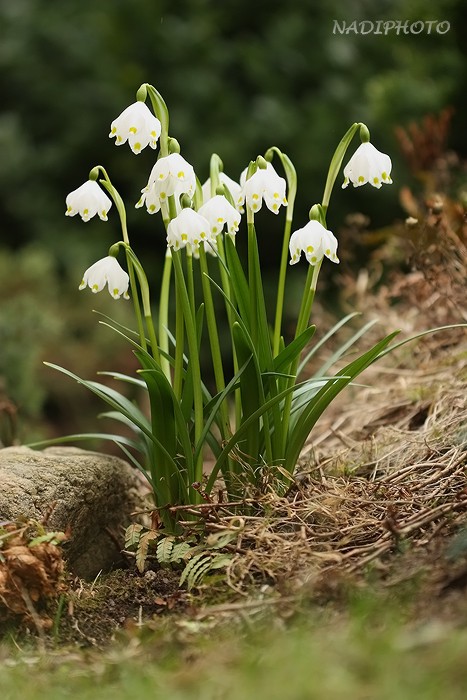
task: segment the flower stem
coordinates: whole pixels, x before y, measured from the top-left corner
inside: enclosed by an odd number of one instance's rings
[[[136,280],[134,266],[128,251],[130,244],[127,226],[127,221],[125,205],[120,195],[112,183],[107,172],[103,166],[99,165],[95,167],[102,172],[103,178],[99,181],[109,193],[113,200],[119,215],[121,226],[123,242],[125,246],[126,259],[127,263],[131,293],[137,324],[141,347],[147,351],[147,344],[143,320],[143,315],[141,311],[139,296]]]
[[[294,206],[297,189],[297,177],[295,168],[290,158],[277,147],[273,146],[266,152],[265,156],[266,160],[271,161],[274,154],[277,154],[281,161],[287,180],[287,211],[284,231],[278,282],[273,341],[273,355],[276,356],[279,351],[281,335],[282,322],[286,277],[288,266],[288,251],[293,215]]]
[[[159,343],[161,351],[167,354],[169,353],[168,320],[169,308],[170,287],[172,264],[172,257],[169,249],[167,249],[164,264],[161,287],[159,310]],[[170,369],[170,362],[168,358],[161,354],[161,368],[169,381],[171,374]]]
[[[353,137],[359,128],[366,125],[360,123],[354,123],[348,130],[339,143],[335,151],[330,164],[324,190],[322,202],[323,215],[326,216],[327,210],[334,185],[341,168],[343,159]]]
[[[211,354],[217,393],[220,393],[225,387],[225,380],[216,317],[209,278],[208,264],[204,246],[200,246],[200,263],[203,293],[205,303],[206,319],[211,349]],[[227,406],[225,400],[220,406],[222,436],[224,441],[229,434],[230,428]]]
[[[197,335],[195,321],[189,296],[183,273],[183,269],[180,256],[180,251],[173,251],[173,262],[175,274],[175,278],[186,329],[192,380],[194,415],[194,441],[197,445],[203,430],[203,403],[201,377]],[[197,462],[194,466],[194,481],[202,481],[202,452],[200,452]]]

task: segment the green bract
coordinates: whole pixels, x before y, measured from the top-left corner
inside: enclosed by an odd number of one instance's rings
[[[394,332],[333,374],[332,368],[369,326],[354,335],[313,377],[306,377],[306,364],[320,344],[309,347],[315,330],[310,318],[321,264],[326,257],[337,263],[337,239],[326,227],[326,214],[331,193],[347,149],[356,132],[369,133],[363,125],[354,123],[340,142],[331,161],[322,202],[311,207],[310,220],[292,234],[293,207],[298,182],[292,160],[275,146],[254,160],[243,172],[240,184],[225,175],[220,157],[212,155],[209,181],[202,189],[192,166],[180,155],[178,143],[169,136],[169,113],[161,95],[147,83],[138,90],[137,101],[113,122],[111,133],[121,145],[127,141],[134,153],[158,141],[160,152],[137,206],[145,205],[149,213],[161,213],[167,236],[167,248],[158,306],[151,306],[150,291],[144,268],[131,245],[127,229],[125,205],[102,166],[96,166],[85,189],[68,196],[68,214],[106,215],[111,203],[94,180],[101,174],[100,183],[114,202],[120,218],[123,238],[111,247],[110,255],[87,270],[82,285],[88,284],[97,293],[107,282],[115,298],[129,290],[135,309],[136,329],[123,328],[107,318],[102,322],[127,339],[141,366],[136,377],[106,371],[121,382],[136,385],[147,392],[148,415],[122,394],[100,382],[84,380],[62,368],[54,367],[95,392],[111,409],[104,415],[132,430],[132,437],[104,434],[68,436],[67,440],[102,436],[117,443],[131,462],[144,473],[153,489],[155,504],[168,532],[177,533],[177,506],[198,503],[209,496],[217,479],[221,478],[229,497],[240,497],[249,481],[260,492],[267,468],[278,491],[291,482],[303,446],[318,418],[335,397],[367,367],[388,351]],[[264,203],[276,216],[286,211],[282,248],[276,252],[280,263],[274,317],[269,319],[264,294],[255,216]],[[290,245],[291,263],[297,263],[303,251],[309,268],[292,338],[283,337],[284,294]],[[229,372],[221,348],[219,327],[220,308],[229,346]],[[209,347],[214,385],[201,374],[200,353],[206,354]],[[235,246],[236,236],[246,236],[247,254],[244,261]],[[129,277],[120,269],[115,257],[121,249],[125,254]],[[352,318],[350,314],[328,333],[327,339]],[[213,468],[205,475],[204,464],[208,451]],[[275,157],[286,178],[279,175],[271,162]],[[149,97],[154,115],[144,104]],[[358,176],[361,161],[353,168]],[[157,334],[153,316],[158,319]]]

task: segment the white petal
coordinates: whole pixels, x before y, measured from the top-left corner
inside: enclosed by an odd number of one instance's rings
[[[337,240],[333,234],[322,226],[318,221],[312,220],[304,227],[292,233],[289,244],[289,250],[291,258],[290,264],[296,264],[299,260],[303,251],[308,262],[312,265],[314,265],[321,261],[325,255],[335,263],[339,262],[337,256]]]
[[[152,113],[144,102],[138,101],[128,107],[112,122],[109,137],[116,137],[116,145],[123,145],[127,140],[133,152],[138,154],[149,144],[152,148],[156,148],[157,142],[161,132],[161,123]]]
[[[94,180],[89,180],[75,190],[68,194],[66,198],[66,216],[75,216],[78,212],[86,223],[97,213],[102,220],[106,221],[108,212],[112,204],[111,200]]]
[[[350,181],[356,187],[364,185],[368,182],[373,186],[379,189],[382,184],[391,184],[392,182],[390,175],[392,164],[389,156],[379,151],[370,143],[367,142],[361,144],[343,170],[344,178],[343,188],[347,187]]]
[[[94,293],[100,292],[107,283],[109,292],[114,298],[118,298],[123,295],[127,299],[128,293],[129,276],[120,266],[116,258],[112,256],[108,256],[95,263],[85,271],[81,284],[79,285],[79,289],[83,289],[88,285]]]

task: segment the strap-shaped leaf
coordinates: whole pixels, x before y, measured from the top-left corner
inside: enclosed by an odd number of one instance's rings
[[[173,461],[173,459],[165,447],[156,437],[153,433],[149,422],[139,409],[130,401],[124,397],[118,392],[97,382],[90,381],[82,379],[68,370],[54,364],[45,362],[45,364],[70,377],[90,390],[109,405],[113,408],[120,412],[128,418],[147,435],[150,440],[168,459]],[[176,468],[176,463],[173,462],[173,467]]]
[[[357,376],[373,363],[399,331],[397,331],[387,336],[365,353],[342,369],[339,375],[328,381],[318,392],[297,421],[287,440],[287,450],[284,468],[293,473],[301,451],[305,442],[313,427],[326,408],[337,395]]]
[[[239,311],[240,316],[250,327],[250,294],[248,281],[246,277],[236,248],[230,236],[225,236],[225,249],[227,265],[226,268],[230,278],[231,286]]]
[[[317,329],[314,325],[307,328],[296,338],[292,341],[274,358],[273,365],[275,372],[288,372],[293,361],[297,359],[302,351],[311,339]]]
[[[240,380],[241,403],[242,409],[242,423],[252,415],[264,402],[264,395],[261,375],[258,364],[258,360],[254,350],[240,325],[235,322],[232,329],[236,353],[239,363],[246,366]],[[245,434],[245,443],[241,450],[250,458],[250,463],[255,466],[259,461],[259,457],[262,431],[259,418],[251,424]]]
[[[147,383],[150,399],[152,428],[156,439],[162,443],[172,458],[167,467],[171,469],[166,475],[173,485],[175,476],[182,484],[186,484],[186,478],[193,481],[193,469],[192,448],[186,423],[178,402],[171,386],[164,374],[159,370],[151,370],[140,370],[141,375]],[[179,466],[175,463],[179,447],[183,454],[187,473],[183,479]]]

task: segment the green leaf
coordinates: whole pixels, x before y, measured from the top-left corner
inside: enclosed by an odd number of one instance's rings
[[[358,375],[378,358],[379,354],[398,333],[397,331],[387,336],[365,353],[342,369],[338,375],[330,380],[321,388],[305,410],[301,414],[289,436],[287,443],[286,458],[283,467],[292,474],[303,446],[313,427],[326,408],[340,392],[346,386]]]
[[[53,368],[72,378],[79,383],[89,389],[115,409],[123,414],[129,419],[145,433],[155,447],[171,461],[174,470],[177,470],[177,466],[172,457],[165,447],[156,437],[152,432],[149,422],[139,409],[130,401],[114,390],[96,382],[84,380],[68,370],[56,365],[45,362],[44,364]]]
[[[139,371],[147,383],[150,398],[152,423],[155,434],[163,445],[168,445],[168,452],[175,459],[179,439],[186,466],[188,480],[194,480],[194,471],[193,450],[188,429],[179,403],[168,380],[160,370],[143,369]],[[179,479],[181,478],[180,470],[174,463]]]
[[[41,449],[50,446],[64,444],[70,442],[76,442],[90,440],[106,440],[126,445],[138,451],[142,451],[142,447],[140,443],[127,437],[106,433],[86,433],[72,434],[49,439],[27,444],[26,446],[32,449]]]
[[[378,322],[375,319],[366,324],[356,332],[344,343],[328,358],[314,375],[315,377],[319,377],[325,374],[329,368],[339,360],[356,342],[360,338],[372,327]]]
[[[300,354],[309,341],[310,341],[316,330],[316,326],[310,326],[304,331],[287,346],[274,358],[273,365],[275,372],[287,372],[293,362]]]
[[[259,371],[257,358],[240,325],[235,321],[232,330],[235,347],[239,364],[246,365],[245,369],[240,378],[240,388],[242,412],[242,423],[252,415],[264,402],[264,398],[261,375]],[[260,434],[261,430],[259,418],[251,424],[245,434],[245,444],[242,449],[253,466],[259,462],[260,442]]]
[[[234,243],[229,236],[225,236],[225,247],[227,266],[226,268],[229,275],[232,289],[239,311],[241,317],[250,327],[250,293],[248,281],[246,277]]]
[[[342,319],[337,323],[325,334],[321,340],[316,343],[312,347],[302,360],[298,368],[297,377],[301,373],[311,358],[338,330],[353,318],[359,314],[359,312],[354,312],[349,314]]]
[[[303,383],[298,385],[288,387],[270,399],[266,401],[251,415],[246,419],[236,431],[234,435],[227,441],[217,458],[216,463],[209,476],[205,492],[209,493],[213,486],[218,475],[230,453],[240,441],[244,434],[264,413],[275,406],[280,407],[281,400],[298,388],[296,387],[304,385]]]
[[[146,389],[145,383],[141,380],[137,378],[117,372],[105,371],[100,371],[96,373],[99,375],[108,376],[116,380],[120,380],[133,385]]]

